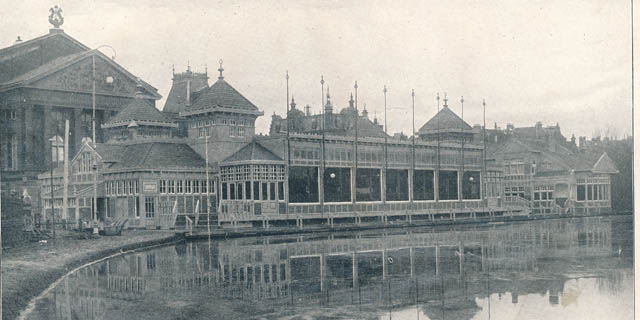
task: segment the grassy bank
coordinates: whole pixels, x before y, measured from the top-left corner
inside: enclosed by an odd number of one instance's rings
[[[72,269],[87,263],[118,252],[158,244],[170,242],[178,240],[173,231],[160,231],[145,230],[141,231],[123,231],[122,236],[101,237],[93,239],[83,240],[73,239],[72,234],[64,231],[59,231],[55,247],[50,239],[47,243],[40,243],[28,242],[16,247],[3,250],[1,263],[2,271],[2,319],[15,319],[28,304],[30,300],[37,296],[52,283]]]

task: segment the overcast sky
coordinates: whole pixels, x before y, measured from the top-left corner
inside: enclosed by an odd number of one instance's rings
[[[117,62],[158,89],[163,98],[157,105],[161,109],[171,86],[172,64],[177,72],[186,70],[188,60],[193,71],[202,71],[208,65],[211,84],[217,78],[218,59],[224,59],[225,79],[266,113],[257,122],[257,131],[267,133],[272,113],[285,114],[286,100],[285,70],[290,73],[290,91],[299,106],[310,104],[314,112],[319,112],[321,98],[320,75],[324,75],[335,109],[345,107],[356,79],[359,85],[358,96],[360,108],[365,102],[372,117],[376,111],[379,120],[383,120],[383,85],[388,87],[388,123],[390,132],[411,132],[411,89],[416,89],[416,129],[436,113],[436,92],[447,92],[454,112],[460,113],[460,95],[465,99],[465,120],[471,124],[482,123],[482,98],[487,100],[487,124],[531,126],[538,120],[547,125],[560,124],[565,137],[597,134],[623,136],[631,133],[631,27],[629,1],[406,1],[235,1],[116,0],[106,1],[66,0],[16,1],[0,6],[0,19],[3,31],[0,35],[0,47],[10,46],[17,36],[29,39],[48,33],[48,9],[56,3],[63,8],[65,32],[91,48],[107,43],[117,50]]]

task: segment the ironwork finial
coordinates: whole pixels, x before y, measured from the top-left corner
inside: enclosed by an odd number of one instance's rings
[[[224,80],[223,73],[224,70],[223,65],[223,60],[221,59],[219,59],[219,66],[220,66],[218,70],[219,71],[219,75],[218,79],[222,80],[223,78]]]
[[[57,5],[53,6],[55,7],[49,9],[50,14],[48,18],[48,21],[57,29],[64,23],[64,19],[62,15],[62,9]]]

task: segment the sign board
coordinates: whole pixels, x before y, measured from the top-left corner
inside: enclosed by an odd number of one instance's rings
[[[153,193],[157,192],[157,181],[143,181],[143,193]]]

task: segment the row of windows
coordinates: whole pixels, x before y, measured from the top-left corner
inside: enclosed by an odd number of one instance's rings
[[[207,180],[159,180],[159,193],[164,194],[192,194],[207,193]],[[209,180],[208,187],[208,193],[215,193],[216,189],[215,180]]]
[[[221,167],[220,177],[222,182],[235,181],[262,180],[266,180],[277,181],[284,180],[285,174],[285,168],[281,165],[253,165],[251,166],[245,165],[239,166],[229,166]]]
[[[245,126],[249,127],[253,126],[253,121],[249,120],[245,121],[246,120],[224,119],[208,119],[206,120],[192,121],[190,125],[191,128],[196,128],[209,127],[215,125],[228,125],[232,126],[245,127]]]
[[[275,202],[276,198],[281,201],[285,199],[284,181],[277,182],[277,189],[276,186],[276,182],[272,182],[246,181],[247,182],[227,183],[222,183],[222,200],[271,200]]]
[[[137,179],[130,180],[107,181],[105,184],[105,190],[106,194],[111,196],[118,195],[135,195],[139,194],[139,185]]]
[[[6,119],[13,120],[17,120],[17,111],[15,110],[1,110],[0,117],[0,119]]]
[[[231,137],[244,137],[245,135],[245,128],[243,127],[229,127],[229,130],[228,135]],[[198,137],[201,138],[208,137],[212,136],[210,134],[209,127],[201,127],[203,128],[198,128]]]
[[[592,201],[604,201],[609,200],[610,194],[610,184],[579,184],[577,187],[577,201],[583,201],[587,200]]]

